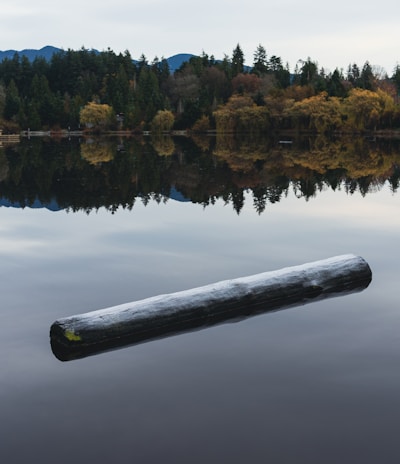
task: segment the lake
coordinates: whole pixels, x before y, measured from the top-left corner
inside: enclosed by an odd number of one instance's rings
[[[284,140],[160,139],[61,140],[33,139],[0,148],[0,256],[1,294],[0,461],[7,464],[38,463],[223,463],[399,463],[398,426],[400,411],[400,311],[398,306],[400,214],[399,177],[400,143],[392,140],[293,140],[289,137]],[[62,363],[51,353],[49,328],[56,319],[163,294],[348,253],[362,256],[372,268],[372,283],[363,291],[206,329],[124,348]]]

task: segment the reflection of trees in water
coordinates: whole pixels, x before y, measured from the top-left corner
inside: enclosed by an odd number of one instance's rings
[[[388,181],[392,191],[394,193],[396,192],[399,186],[400,182],[400,165],[395,165],[393,168],[393,172],[389,178],[388,176]]]
[[[387,182],[394,193],[400,184],[400,143],[396,141],[369,141],[361,138],[328,140],[321,138],[300,140],[290,144],[280,144],[278,140],[249,139],[226,137],[216,137],[198,145],[189,138],[157,139],[155,145],[148,139],[96,140],[89,144],[74,139],[57,142],[46,139],[24,140],[21,144],[3,148],[0,152],[0,195],[10,202],[30,207],[36,201],[46,204],[56,201],[59,207],[72,211],[83,210],[87,212],[103,207],[113,212],[119,208],[132,209],[138,198],[146,205],[151,201],[165,202],[177,192],[193,202],[208,206],[220,200],[232,205],[237,214],[241,211],[248,193],[252,195],[253,207],[260,214],[271,204],[278,202],[292,191],[299,198],[309,199],[326,189],[336,190],[341,189],[350,195],[357,191],[363,195],[379,190]]]
[[[88,139],[86,143],[82,143],[80,147],[81,149],[81,157],[90,163],[94,165],[104,163],[111,161],[114,157],[114,152],[113,147],[111,147],[109,143],[106,143],[100,140]]]
[[[173,141],[171,137],[166,135],[158,134],[157,135],[152,137],[151,141],[153,146],[158,154],[162,156],[172,156],[175,151],[175,146]]]
[[[8,179],[7,178],[9,174],[9,168],[8,161],[3,150],[0,149],[0,182],[6,179]]]

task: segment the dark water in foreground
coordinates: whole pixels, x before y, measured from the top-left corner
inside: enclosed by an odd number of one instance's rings
[[[143,159],[153,164],[141,172],[136,164],[135,188],[144,193],[130,206],[117,208],[111,199],[114,175],[128,172],[107,161],[77,168],[74,151],[62,155],[70,165],[65,171],[56,166],[51,174],[34,169],[42,158],[31,148],[3,149],[2,182],[3,205],[0,209],[0,287],[1,291],[0,332],[0,462],[5,463],[196,463],[398,463],[400,458],[398,439],[400,372],[400,312],[398,303],[400,214],[400,195],[393,190],[396,154],[392,155],[391,167],[377,175],[364,172],[349,180],[343,171],[335,188],[314,168],[296,177],[292,171],[281,184],[267,177],[273,171],[255,159],[248,163],[257,169],[220,165],[214,158],[214,183],[205,191],[205,181],[194,182],[207,161],[184,148],[166,160],[151,152]],[[64,363],[54,358],[49,345],[49,326],[58,318],[156,295],[338,255],[352,252],[365,258],[373,269],[373,282],[363,292],[157,341]],[[156,185],[144,172],[166,172],[165,163],[176,163],[173,189],[167,190],[169,178]],[[255,190],[263,187],[269,199],[260,215],[256,207]],[[54,159],[46,147],[41,157]],[[189,190],[199,198],[187,202]],[[129,198],[127,182],[121,192]],[[118,152],[131,160],[132,152]],[[17,203],[38,207],[16,208]],[[106,206],[100,206],[102,189]],[[40,178],[41,192],[33,180]],[[376,161],[377,169],[388,161]],[[257,173],[265,183],[254,180]]]

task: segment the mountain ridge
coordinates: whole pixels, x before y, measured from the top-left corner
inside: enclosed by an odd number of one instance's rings
[[[52,58],[53,54],[63,51],[63,49],[59,48],[50,45],[46,45],[40,49],[30,49],[16,50],[12,49],[3,51],[0,50],[0,62],[6,59],[12,59],[16,54],[20,57],[25,56],[31,62],[40,57],[48,61]],[[191,57],[196,55],[185,53],[179,53],[166,58],[171,72],[175,72],[176,70],[180,68],[183,63],[189,61]],[[101,53],[97,50],[93,49],[94,52]],[[134,59],[133,61],[135,62],[139,61]]]

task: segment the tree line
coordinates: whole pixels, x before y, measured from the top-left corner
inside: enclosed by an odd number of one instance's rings
[[[245,67],[244,54],[239,44],[220,61],[205,53],[192,57],[174,72],[170,71],[167,60],[156,57],[150,63],[143,54],[138,61],[133,60],[128,51],[117,54],[110,50],[97,52],[86,49],[59,51],[48,61],[40,57],[31,62],[26,57],[17,55],[0,63],[0,127],[5,131],[56,129],[88,129],[97,131],[122,129],[131,131],[185,129],[201,132],[212,130],[219,132],[261,132],[284,129],[318,132],[343,131],[356,131],[400,128],[400,65],[396,66],[391,76],[366,62],[362,67],[352,62],[346,71],[337,69],[328,73],[309,58],[299,61],[292,73],[279,56],[268,56],[265,48],[260,44],[254,52],[252,67]]]

